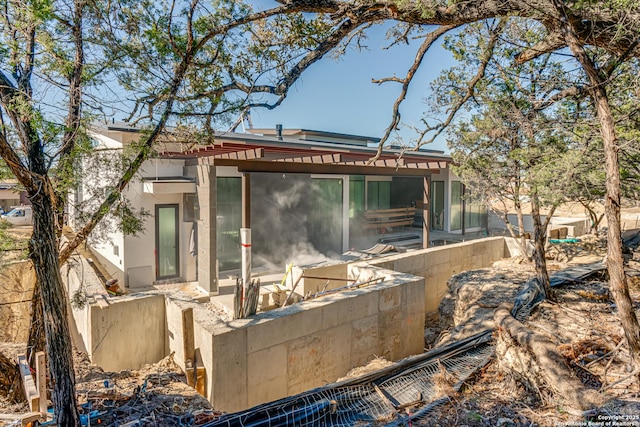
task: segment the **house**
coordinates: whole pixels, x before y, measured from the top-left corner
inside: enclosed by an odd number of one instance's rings
[[[0,183],[0,209],[5,212],[9,212],[13,206],[24,205],[30,204],[30,202],[26,195],[25,191],[20,189],[16,179],[4,180]]]
[[[136,288],[164,281],[196,281],[203,292],[218,293],[218,278],[222,272],[241,268],[242,250],[250,247],[254,266],[276,267],[279,271],[294,257],[298,263],[311,263],[336,256],[354,247],[362,248],[382,235],[399,229],[386,225],[384,214],[376,213],[383,223],[371,223],[365,213],[406,207],[414,227],[404,223],[399,233],[420,237],[423,248],[429,245],[430,233],[444,232],[463,233],[486,228],[486,211],[464,203],[464,187],[450,169],[451,158],[442,152],[433,150],[404,151],[398,147],[386,148],[374,162],[379,138],[301,129],[285,129],[278,126],[274,129],[251,129],[246,133],[217,133],[212,145],[183,141],[176,135],[168,136],[154,157],[146,162],[122,195],[134,210],[143,210],[149,214],[142,233],[132,237],[112,227],[91,237],[89,244],[111,274],[127,287]],[[114,123],[94,128],[93,138],[99,151],[105,156],[120,153],[141,136],[139,130],[122,124]],[[83,167],[84,180],[72,196],[72,204],[81,205],[102,194],[108,180],[120,174],[118,168],[100,169],[85,163]],[[78,210],[70,209],[70,225],[79,225],[82,219]]]

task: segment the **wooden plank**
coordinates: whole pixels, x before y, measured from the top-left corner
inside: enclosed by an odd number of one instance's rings
[[[31,411],[37,412],[39,408],[39,404],[38,393],[33,377],[31,374],[26,355],[18,355],[18,364],[23,383],[24,390],[26,399],[30,406]]]
[[[41,419],[41,414],[38,412],[28,412],[30,413],[18,414],[0,414],[0,421],[20,421],[23,426],[25,426]]]
[[[187,361],[189,360],[192,364],[194,360],[195,346],[194,339],[193,316],[193,308],[189,307],[182,311],[182,331],[184,359],[186,368],[188,364]]]
[[[413,225],[416,208],[414,207],[405,207],[401,208],[363,211],[363,215],[364,221],[363,228],[367,229],[382,228],[386,228]]]
[[[107,297],[104,295],[100,295],[96,296],[96,302],[100,308],[104,309],[109,307],[109,303],[107,301]]]
[[[41,351],[36,353],[36,385],[39,398],[39,410],[41,414],[46,414],[48,407],[47,401],[46,378],[47,369],[46,366],[46,357],[44,352]]]
[[[198,393],[206,397],[205,383],[206,369],[203,367],[197,367],[196,370],[196,375],[195,388]]]

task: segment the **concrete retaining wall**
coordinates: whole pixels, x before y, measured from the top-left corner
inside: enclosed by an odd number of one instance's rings
[[[146,364],[157,362],[167,355],[165,351],[166,328],[164,295],[158,294],[135,294],[114,299],[104,308],[92,304],[90,313],[91,323],[91,341],[87,348],[92,361],[108,371],[116,371],[124,369],[137,369]]]
[[[250,319],[235,320],[227,323],[215,319],[202,308],[194,308],[194,340],[197,364],[206,368],[206,395],[218,410],[236,411],[294,394],[335,381],[353,368],[365,364],[376,356],[382,356],[390,360],[397,360],[423,351],[424,305],[424,280],[418,277],[369,267],[354,267],[351,271],[369,270],[368,274],[385,276],[384,283],[330,295],[260,314]],[[172,316],[179,316],[180,310],[167,309]],[[168,321],[169,324],[177,323],[177,319]]]
[[[501,259],[505,256],[506,245],[503,237],[491,237],[461,243],[431,248],[390,256],[377,260],[370,260],[366,263],[386,269],[418,276],[425,277],[425,291],[424,306],[426,314],[437,311],[440,301],[446,292],[448,279],[453,275],[464,271],[488,267],[494,262]]]
[[[79,289],[85,297],[83,307],[71,306],[71,315],[75,323],[75,341],[77,345],[83,345],[91,360],[107,371],[117,371],[125,369],[136,369],[145,364],[157,362],[167,355],[165,342],[166,328],[164,296],[160,294],[135,294],[114,298],[109,297],[90,265],[83,259],[77,259],[61,272],[71,298]]]
[[[197,303],[179,295],[137,294],[100,300],[101,295],[92,295],[88,306],[72,313],[92,361],[107,370],[135,369],[146,363],[156,362],[171,352],[175,352],[176,362],[183,366],[191,351],[196,366],[204,367],[206,396],[219,410],[236,411],[294,394],[335,381],[353,368],[365,364],[376,356],[397,360],[423,351],[425,313],[434,312],[446,290],[446,283],[450,276],[459,272],[488,266],[505,255],[506,246],[504,237],[495,237],[394,255],[377,260],[333,266],[313,273],[327,277],[355,279],[360,283],[375,278],[383,278],[381,283],[329,295],[260,314],[251,318],[224,322]],[[70,289],[88,281],[68,274]],[[185,345],[185,330],[194,342]],[[98,294],[104,291],[100,285],[93,290]],[[335,287],[344,285],[337,280]]]

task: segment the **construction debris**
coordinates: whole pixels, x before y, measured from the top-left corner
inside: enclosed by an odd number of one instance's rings
[[[256,314],[260,295],[260,279],[252,279],[245,292],[243,286],[243,278],[237,277],[234,292],[234,319],[246,318],[249,316]]]

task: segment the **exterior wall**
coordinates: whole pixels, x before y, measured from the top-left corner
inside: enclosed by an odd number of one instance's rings
[[[102,285],[85,259],[79,259],[83,267],[64,267],[61,272],[66,285],[68,294],[72,296],[79,290],[86,295],[86,303],[82,308],[72,307],[70,311],[75,323],[77,333],[76,344],[83,345],[92,361],[106,370],[115,371],[126,369],[137,369],[145,364],[154,363],[167,355],[165,342],[166,334],[164,296],[160,294],[134,294],[129,296],[114,298],[108,297]]]
[[[92,362],[100,366],[107,371],[117,371],[125,369],[137,369],[146,364],[154,363],[166,356],[165,349],[165,341],[166,333],[164,296],[160,294],[153,295],[133,294],[132,296],[122,297],[110,301],[107,307],[102,308],[97,305],[91,305],[91,341],[88,349]]]
[[[12,189],[0,189],[0,205],[4,210],[8,212],[12,206],[21,205],[21,200],[20,194]]]
[[[351,269],[367,270],[370,275],[380,274],[386,278],[384,283],[303,302],[287,307],[260,314],[249,319],[241,319],[226,323],[212,320],[210,315],[202,309],[194,308],[194,341],[199,364],[206,367],[207,398],[218,408],[225,411],[236,411],[307,390],[334,381],[356,366],[361,366],[379,355],[394,361],[423,351],[424,303],[424,282],[422,278],[372,268],[355,266]]]
[[[436,312],[439,304],[447,289],[447,281],[453,275],[468,270],[488,267],[494,262],[501,259],[505,256],[505,245],[503,237],[492,237],[455,244],[419,250],[368,261],[368,264],[395,271],[423,277],[425,278],[425,288],[424,309],[426,313]]]
[[[185,263],[189,261],[188,252],[188,239],[192,224],[183,222],[183,194],[155,194],[143,193],[142,182],[138,181],[129,185],[125,195],[130,200],[135,200],[136,208],[141,208],[151,214],[145,218],[143,231],[134,236],[124,236],[124,245],[123,258],[126,256],[123,268],[126,278],[125,283],[133,289],[137,287],[151,285],[156,279],[155,238],[155,206],[161,204],[178,204],[179,249],[180,273],[182,277],[186,267]]]
[[[91,309],[90,305],[95,303],[97,298],[101,298],[107,294],[99,279],[94,273],[92,268],[84,258],[80,257],[75,257],[73,261],[65,264],[61,269],[61,276],[66,286],[66,290],[70,300],[73,300],[74,295],[79,291],[83,292],[86,297],[86,304],[81,307],[72,305],[69,312],[75,323],[75,331],[78,335],[74,337],[74,344],[85,351],[90,348],[91,336],[91,320],[90,315]]]
[[[161,178],[183,176],[185,161],[178,159],[152,159],[143,164],[137,175],[126,188],[122,195],[131,203],[133,210],[143,209],[152,215],[144,219],[144,230],[135,236],[124,235],[116,226],[113,218],[111,224],[105,224],[105,230],[90,237],[89,243],[94,254],[110,274],[126,287],[137,288],[151,285],[155,280],[156,271],[155,260],[155,204],[178,204],[180,241],[179,239],[180,278],[185,281],[195,280],[195,270],[196,260],[189,255],[189,240],[193,224],[183,222],[183,193],[167,194],[153,194],[144,192],[142,177],[147,178]],[[108,186],[112,179],[104,179],[104,170],[96,171],[97,167],[92,161],[88,160],[84,163],[85,179],[82,186],[83,190],[73,195],[74,202],[84,202],[95,189]],[[105,148],[103,156],[120,156],[122,147],[138,137],[138,133],[111,132],[106,135],[93,134],[99,148]],[[75,212],[71,208],[70,215],[70,224],[76,228],[82,226],[74,218]],[[111,178],[120,171],[114,170],[109,173]]]

